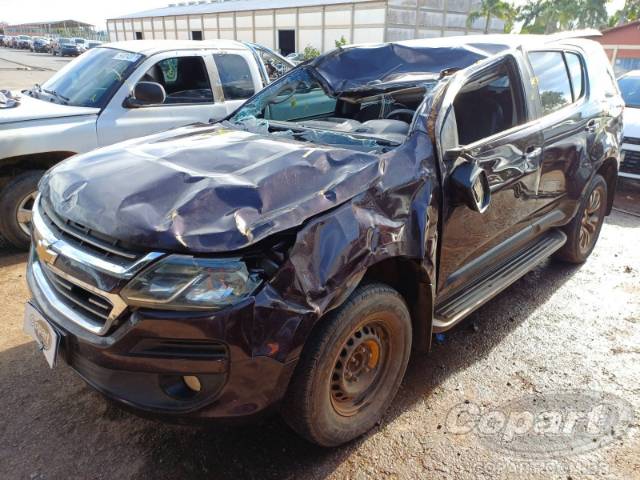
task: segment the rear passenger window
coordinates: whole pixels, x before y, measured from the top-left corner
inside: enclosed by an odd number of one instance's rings
[[[544,114],[548,114],[557,110],[572,102],[572,95],[571,86],[563,58],[562,52],[557,52],[533,52],[529,53],[529,58],[536,78]]]
[[[565,57],[573,91],[573,97],[574,101],[580,98],[584,92],[583,72],[581,60],[577,54],[566,52]]]
[[[235,54],[215,54],[214,59],[222,85],[223,92],[226,100],[246,99],[252,96],[255,92],[252,75],[248,63],[242,56]]]

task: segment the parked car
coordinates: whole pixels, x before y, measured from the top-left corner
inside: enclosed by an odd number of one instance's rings
[[[48,39],[39,37],[34,39],[32,45],[31,51],[33,51],[39,53],[45,53],[49,52],[50,44],[49,40]]]
[[[377,423],[399,389],[412,349],[427,350],[434,332],[445,332],[552,254],[564,261],[584,263],[595,246],[605,216],[610,212],[617,177],[623,104],[604,51],[596,41],[554,37],[482,36],[420,40],[338,49],[296,68],[263,90],[220,123],[189,126],[89,152],[57,165],[42,178],[33,216],[33,243],[27,276],[33,299],[27,306],[25,324],[51,365],[63,359],[97,390],[134,410],[183,419],[232,419],[258,415],[279,404],[283,417],[300,434],[319,445],[336,446],[359,436]]]
[[[72,39],[64,37],[60,37],[58,38],[52,42],[51,47],[51,54],[55,56],[61,54],[62,46],[63,44],[67,45],[68,44],[75,44]]]
[[[82,38],[77,37],[72,39],[78,48],[79,52],[82,53],[87,50],[87,42],[86,40]]]
[[[622,159],[619,176],[640,181],[640,70],[629,72],[618,79],[618,84],[626,106],[624,114],[624,135],[622,143]]]
[[[8,37],[4,35],[0,35],[0,46],[5,46],[5,42]]]
[[[59,42],[58,48],[54,53],[54,55],[58,54],[62,57],[67,56],[77,56],[84,52],[84,48],[71,40],[64,42]]]
[[[91,49],[102,45],[104,43],[102,42],[89,40],[86,45],[86,49]]]
[[[45,83],[23,92],[20,107],[0,110],[0,233],[15,246],[27,248],[29,242],[30,212],[38,181],[44,170],[66,157],[120,141],[196,122],[222,119],[270,81],[267,71],[260,59],[259,47],[232,41],[133,41],[107,44],[90,50],[64,67]],[[62,53],[67,43],[60,38],[61,49]],[[280,56],[280,63],[292,66]]]
[[[27,49],[27,50],[31,49],[32,41],[32,37],[25,35],[20,35],[17,37],[16,44],[16,48],[21,49]]]

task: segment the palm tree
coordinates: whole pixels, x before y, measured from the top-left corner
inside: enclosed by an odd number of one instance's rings
[[[577,19],[578,28],[599,28],[607,24],[608,17],[608,13],[606,9],[607,0],[582,0]]]
[[[470,13],[467,19],[467,27],[471,27],[475,21],[481,18],[485,19],[484,33],[487,34],[489,31],[491,17],[507,21],[508,22],[510,16],[514,10],[514,7],[508,3],[502,0],[482,0],[478,9]]]

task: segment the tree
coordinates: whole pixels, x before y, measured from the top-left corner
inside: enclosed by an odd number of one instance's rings
[[[344,36],[340,36],[342,37],[338,40],[336,40],[334,41],[335,45],[336,48],[340,48],[348,43],[345,37]]]
[[[608,23],[611,27],[622,24],[637,20],[640,18],[640,0],[626,0],[623,8],[615,12],[610,18]]]
[[[511,15],[512,19],[509,29],[513,26],[513,20],[515,20],[515,8],[510,4],[502,0],[481,0],[479,9],[470,13],[467,19],[467,27],[472,27],[476,20],[483,18],[485,19],[484,32],[486,35],[489,31],[491,18],[497,18],[505,21],[505,28]]]
[[[521,33],[541,33],[548,34],[560,31],[581,28],[601,28],[607,24],[608,16],[606,9],[607,0],[530,0],[520,8],[517,20],[522,23]]]
[[[320,51],[316,48],[310,45],[307,45],[304,50],[303,53],[304,60],[310,60],[319,56],[320,55]]]

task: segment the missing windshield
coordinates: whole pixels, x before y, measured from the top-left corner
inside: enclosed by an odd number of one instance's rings
[[[409,133],[415,113],[433,83],[415,83],[394,84],[393,89],[380,92],[378,84],[375,91],[367,92],[361,90],[347,94],[334,96],[327,91],[309,68],[302,68],[264,90],[237,112],[229,121],[234,126],[254,133],[284,136],[298,140],[371,152],[385,152],[402,144]]]

